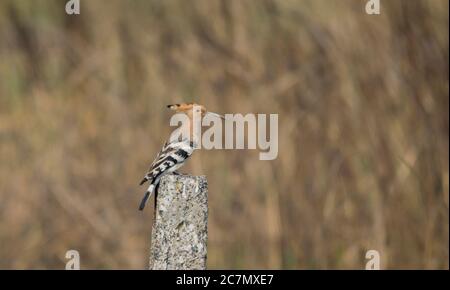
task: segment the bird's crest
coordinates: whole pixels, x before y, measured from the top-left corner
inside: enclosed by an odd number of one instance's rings
[[[178,113],[182,112],[185,113],[191,110],[193,110],[194,106],[198,106],[203,114],[206,112],[206,108],[202,105],[194,103],[180,103],[176,104],[171,104],[167,106],[170,109]]]

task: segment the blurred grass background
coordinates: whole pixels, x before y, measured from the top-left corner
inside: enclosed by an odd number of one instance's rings
[[[259,161],[257,150],[218,150],[197,152],[182,171],[208,175],[210,197],[208,268],[331,269],[364,268],[366,250],[373,249],[380,251],[382,268],[449,268],[449,146],[448,0],[403,0],[381,1],[381,16],[368,16],[364,10],[366,1],[355,0],[167,1],[81,0],[81,15],[69,16],[64,13],[65,0],[1,0],[0,8],[0,268],[35,268],[62,269],[65,264],[65,252],[73,248],[80,252],[82,269],[146,268],[148,261],[153,205],[143,213],[137,210],[144,188],[136,186],[171,129],[168,125],[170,114],[164,106],[173,102],[196,101],[219,113],[279,113],[279,157],[273,161]]]

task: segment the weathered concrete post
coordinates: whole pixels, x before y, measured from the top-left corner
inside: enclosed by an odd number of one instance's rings
[[[207,245],[208,196],[207,181],[205,176],[173,175],[166,175],[161,179],[157,198],[157,205],[155,219],[153,226],[152,235],[150,261],[149,269],[171,269],[196,270],[206,269]]]

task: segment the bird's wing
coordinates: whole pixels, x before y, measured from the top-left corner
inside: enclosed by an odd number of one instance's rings
[[[151,181],[155,180],[168,170],[169,170],[175,166],[179,167],[190,157],[194,149],[193,143],[186,140],[183,141],[171,142],[172,143],[166,142],[161,151],[157,155],[150,168],[148,172],[144,177],[140,184],[141,185],[145,183],[146,181],[151,180]]]

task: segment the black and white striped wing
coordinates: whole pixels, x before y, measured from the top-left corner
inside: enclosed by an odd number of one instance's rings
[[[154,180],[158,180],[164,173],[169,173],[174,171],[181,167],[186,160],[190,157],[194,149],[192,142],[186,141],[179,141],[181,142],[166,143],[158,154],[150,167],[149,171],[139,185],[145,184],[144,183],[149,180],[153,183]]]

